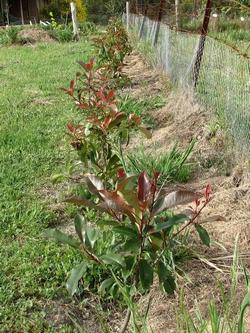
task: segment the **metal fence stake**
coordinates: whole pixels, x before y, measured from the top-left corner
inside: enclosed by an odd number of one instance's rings
[[[128,32],[129,30],[129,12],[130,10],[129,5],[129,1],[127,1],[126,4],[126,26]]]
[[[160,2],[160,6],[158,16],[156,31],[153,43],[153,45],[154,47],[157,43],[159,35],[161,20],[162,22],[163,10],[165,2],[165,0],[161,0]]]
[[[204,49],[206,38],[208,32],[208,28],[211,14],[212,10],[212,0],[207,0],[207,2],[205,12],[202,29],[200,37],[195,61],[193,69],[193,79],[194,87],[196,87],[198,82],[201,64],[204,51]]]

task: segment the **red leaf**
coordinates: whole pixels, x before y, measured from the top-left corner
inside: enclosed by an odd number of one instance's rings
[[[114,118],[110,124],[110,128],[111,128],[118,125],[126,118],[126,114],[123,112],[120,112],[116,113]]]
[[[136,125],[140,125],[141,123],[142,122],[140,117],[134,114],[130,114],[129,119],[131,121],[133,121]]]
[[[96,97],[98,98],[103,102],[107,102],[106,96],[104,95],[102,87],[100,90],[96,92]]]
[[[94,63],[94,59],[92,59],[87,63],[82,62],[84,61],[79,61],[78,63],[88,72],[92,70],[93,68]]]
[[[210,200],[210,196],[212,192],[212,188],[210,184],[208,184],[205,189],[204,195],[205,195],[206,202],[208,202]]]
[[[107,100],[109,101],[114,99],[115,95],[115,93],[112,89],[108,94],[107,96]]]
[[[149,178],[146,172],[144,171],[139,175],[138,184],[138,200],[142,202],[146,202],[148,199],[151,189],[151,183]]]
[[[124,178],[126,175],[126,174],[123,168],[121,168],[117,170],[117,176],[120,180],[120,178]]]
[[[101,125],[103,127],[101,128],[107,129],[110,124],[112,119],[110,118],[112,117],[106,116],[104,120]]]
[[[75,87],[75,82],[76,81],[72,80],[70,82],[70,87],[69,89],[65,88],[61,88],[61,90],[62,90],[67,94],[71,96],[73,96]]]
[[[74,131],[75,133],[75,129],[76,129],[74,125],[72,123],[68,123],[67,126],[68,130],[73,133]]]
[[[125,214],[130,217],[130,219],[134,222],[135,222],[134,211],[134,209],[126,203],[126,201],[115,191],[100,190],[99,192],[102,197],[104,201],[104,203],[99,204],[102,208],[106,209],[110,209],[112,211]]]
[[[87,103],[77,103],[77,107],[79,107],[79,108],[84,110],[88,108],[89,108],[89,104]]]
[[[73,96],[74,92],[75,85],[75,81],[73,80],[71,80],[70,83],[70,88],[68,90],[68,94],[71,96]]]

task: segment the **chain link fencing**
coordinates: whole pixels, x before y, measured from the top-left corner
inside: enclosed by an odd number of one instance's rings
[[[209,37],[206,37],[205,45],[199,73],[198,82],[194,89],[194,78],[198,73],[196,72],[195,61],[200,51],[200,35],[176,31],[165,24],[160,24],[142,15],[129,14],[129,26],[135,32],[142,42],[150,45],[154,58],[154,64],[163,68],[172,82],[181,89],[185,89],[193,90],[195,95],[198,100],[206,109],[211,110],[224,122],[231,133],[235,144],[248,152],[250,149],[250,66],[249,59],[242,56],[226,45]],[[126,17],[124,14],[124,20],[126,23]]]

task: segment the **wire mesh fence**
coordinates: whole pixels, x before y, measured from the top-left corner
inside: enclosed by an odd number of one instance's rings
[[[204,53],[202,58],[198,81],[195,90],[194,87],[195,65],[195,60],[199,51],[200,35],[181,32],[172,29],[167,25],[162,23],[157,26],[158,23],[142,15],[129,14],[129,25],[136,33],[142,41],[151,45],[154,54],[155,64],[161,66],[174,84],[182,89],[191,89],[195,92],[196,97],[207,109],[215,112],[226,124],[231,133],[235,143],[247,151],[250,151],[250,65],[249,60],[235,52],[229,47],[209,37],[206,38]]]

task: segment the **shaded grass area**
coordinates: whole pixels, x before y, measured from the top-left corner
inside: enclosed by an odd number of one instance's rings
[[[62,86],[66,86],[77,68],[76,61],[80,59],[86,61],[88,56],[91,52],[91,46],[87,43],[71,43],[65,44],[38,45],[34,48],[24,47],[2,48],[0,54],[0,79],[1,83],[0,98],[0,195],[1,199],[0,206],[0,254],[1,258],[0,281],[0,332],[55,332],[54,328],[48,326],[46,322],[46,308],[42,299],[59,298],[65,296],[64,285],[66,274],[73,266],[78,257],[72,250],[44,240],[41,234],[44,228],[54,223],[57,218],[56,213],[51,210],[45,194],[52,174],[60,172],[66,168],[64,164],[69,150],[68,145],[65,141],[64,129],[67,122],[72,119],[74,112],[72,102],[58,89]],[[68,332],[67,327],[60,327],[60,332]]]

